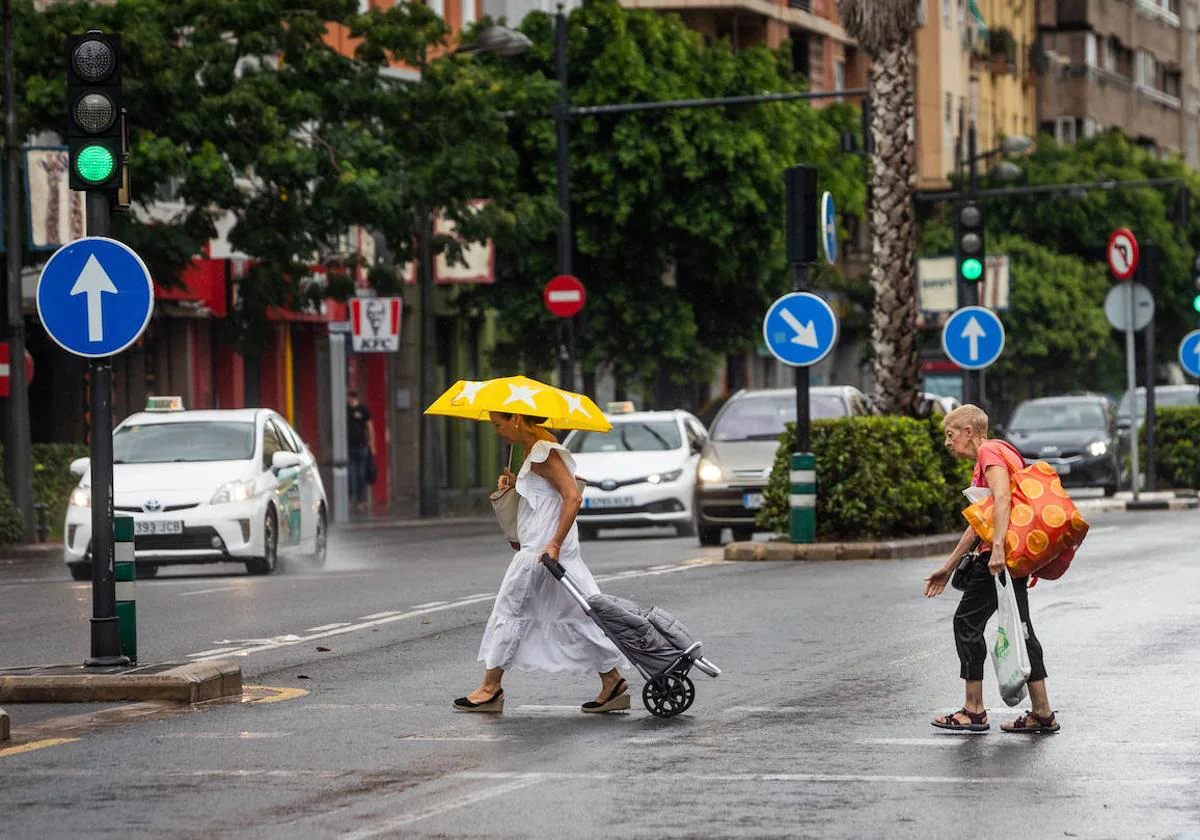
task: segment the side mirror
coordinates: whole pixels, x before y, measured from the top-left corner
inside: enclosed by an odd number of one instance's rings
[[[272,457],[272,467],[274,471],[279,472],[287,469],[299,467],[302,463],[302,457],[296,453],[288,451],[277,451]]]
[[[69,471],[71,474],[81,478],[87,471],[90,465],[90,457],[81,457],[71,462],[69,466]]]

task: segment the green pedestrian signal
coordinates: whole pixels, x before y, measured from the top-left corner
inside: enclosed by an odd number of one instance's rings
[[[970,258],[962,261],[961,271],[963,279],[973,282],[979,280],[983,272],[982,264],[979,259],[974,258]]]
[[[115,160],[112,150],[102,145],[90,145],[81,149],[76,158],[76,174],[90,184],[101,184],[108,180],[113,174],[115,167]]]

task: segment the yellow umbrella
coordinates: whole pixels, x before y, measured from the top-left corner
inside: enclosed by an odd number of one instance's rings
[[[485,421],[490,419],[490,412],[501,412],[548,418],[542,425],[549,428],[607,432],[613,428],[594,402],[585,395],[568,392],[523,376],[514,376],[482,381],[459,380],[425,410],[426,414],[440,415]]]

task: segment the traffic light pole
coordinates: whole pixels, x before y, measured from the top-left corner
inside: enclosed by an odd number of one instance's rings
[[[112,373],[110,357],[92,358],[89,363],[91,381],[90,395],[91,427],[90,453],[93,593],[93,616],[91,620],[91,657],[84,662],[87,667],[111,667],[131,664],[129,658],[121,654],[119,630],[116,612],[116,596],[113,557],[113,458],[111,393]],[[111,237],[111,196],[107,191],[89,190],[86,194],[87,236]]]
[[[977,132],[973,120],[968,127],[967,159],[968,167],[967,198],[972,201],[976,199],[979,187],[978,173]],[[979,384],[979,372],[967,370],[963,374],[963,402],[979,406],[981,399]],[[959,287],[962,293],[960,307],[979,305],[978,282],[962,282]],[[986,252],[979,255],[984,267],[983,278],[986,278]]]
[[[560,217],[557,238],[557,266],[559,275],[572,275],[572,235],[569,166],[569,119],[570,115],[567,42],[567,18],[563,3],[558,3],[555,21],[555,54],[558,95],[554,112],[556,139],[556,160],[557,194]],[[557,340],[560,370],[559,377],[560,387],[574,392],[574,318],[557,318]]]

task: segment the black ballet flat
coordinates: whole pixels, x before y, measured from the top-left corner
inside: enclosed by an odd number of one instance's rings
[[[497,713],[502,711],[504,703],[503,692],[503,688],[500,688],[492,697],[487,700],[476,703],[471,701],[466,696],[454,699],[453,706],[456,711],[471,712],[488,712]]]

